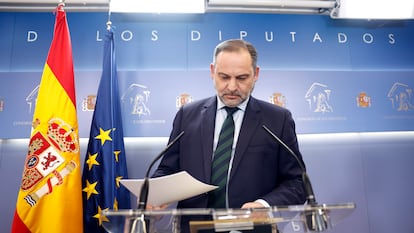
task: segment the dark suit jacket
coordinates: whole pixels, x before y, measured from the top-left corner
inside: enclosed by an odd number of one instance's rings
[[[235,151],[234,159],[229,181],[229,208],[240,208],[244,203],[262,199],[266,200],[271,206],[301,204],[305,203],[305,195],[301,176],[302,171],[298,163],[291,154],[265,131],[262,127],[264,125],[280,138],[302,159],[298,146],[295,130],[295,125],[290,112],[285,109],[263,101],[250,97],[243,120]],[[170,137],[170,141],[184,130],[184,136],[165,154],[153,176],[162,176],[185,170],[191,175],[202,182],[210,183],[212,157],[213,153],[213,142],[217,101],[215,96],[184,105],[178,112],[174,120],[173,127]],[[207,208],[208,194],[203,194],[179,202],[177,208]]]

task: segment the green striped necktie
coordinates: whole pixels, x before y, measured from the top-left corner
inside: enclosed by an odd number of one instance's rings
[[[226,188],[229,164],[231,156],[235,128],[234,124],[233,115],[238,109],[237,107],[233,108],[228,107],[224,107],[227,112],[227,116],[222,126],[220,133],[219,138],[213,159],[212,166],[211,183],[219,187],[210,193],[209,200],[208,208],[226,208],[225,200],[226,198]]]

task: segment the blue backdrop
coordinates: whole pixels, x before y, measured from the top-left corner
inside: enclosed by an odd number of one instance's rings
[[[296,121],[298,133],[362,132],[379,131],[397,131],[414,130],[413,68],[414,64],[414,21],[356,21],[332,20],[328,16],[247,14],[163,15],[146,15],[140,16],[112,14],[111,19],[115,29],[115,38],[125,130],[125,136],[167,136],[176,110],[181,104],[214,94],[213,88],[208,69],[214,47],[220,41],[231,38],[242,38],[255,44],[259,53],[259,64],[262,69],[254,94],[258,98],[283,106],[291,110]],[[4,32],[0,40],[0,117],[1,125],[0,138],[23,138],[29,135],[38,86],[52,35],[54,14],[50,13],[0,13],[0,26]],[[106,29],[107,14],[101,13],[67,13],[72,37],[80,127],[80,137],[87,137],[101,70],[103,35]]]
[[[332,20],[327,16],[260,14],[208,14],[201,15],[123,15],[113,14],[111,19],[115,30],[115,42],[124,125],[126,140],[129,178],[141,178],[151,160],[164,148],[174,115],[179,105],[215,94],[208,70],[214,47],[220,41],[231,38],[242,38],[256,44],[259,53],[260,77],[254,92],[255,97],[289,108],[295,118],[302,153],[314,185],[315,193],[321,203],[356,202],[356,211],[332,232],[397,233],[414,233],[412,187],[414,111],[413,107],[414,65],[414,21],[392,21]],[[0,180],[5,188],[0,203],[3,216],[0,220],[1,229],[9,229],[21,180],[21,169],[24,162],[37,91],[53,32],[54,15],[50,13],[10,13],[0,12],[0,138]],[[67,13],[72,39],[81,143],[81,156],[85,156],[85,150],[102,67],[103,41],[108,15],[104,13]],[[1,140],[4,138],[26,138],[23,140]],[[412,131],[372,133],[380,131]],[[341,132],[364,132],[345,134]]]

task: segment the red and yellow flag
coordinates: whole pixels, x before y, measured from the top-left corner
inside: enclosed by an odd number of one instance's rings
[[[32,130],[23,172],[21,184],[16,205],[16,209],[12,226],[12,232],[31,232],[78,233],[83,231],[80,160],[76,106],[73,64],[70,36],[63,4],[57,6],[54,34],[40,84],[33,120]]]

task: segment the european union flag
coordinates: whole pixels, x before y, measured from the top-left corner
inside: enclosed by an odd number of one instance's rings
[[[127,171],[126,160],[123,137],[123,132],[120,102],[115,57],[113,31],[109,27],[104,40],[104,49],[103,70],[96,99],[95,109],[92,120],[87,152],[84,165],[82,177],[84,228],[84,232],[106,232],[103,227],[103,223],[111,221],[102,214],[103,210],[110,209],[130,209],[130,194],[128,190],[120,184],[120,179],[127,179]]]

